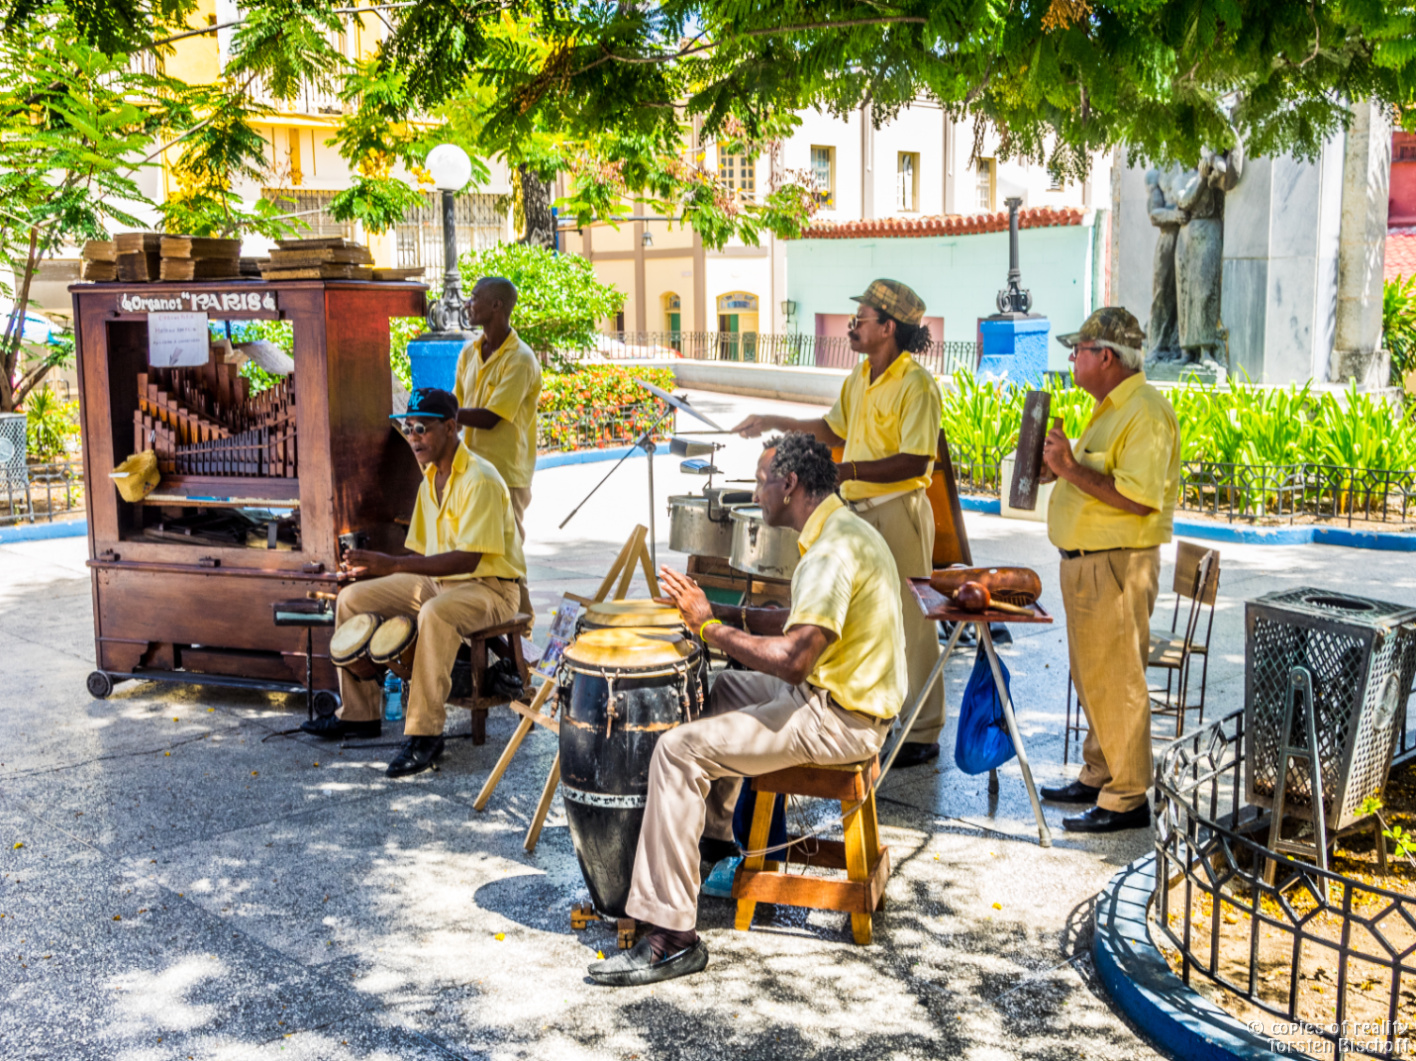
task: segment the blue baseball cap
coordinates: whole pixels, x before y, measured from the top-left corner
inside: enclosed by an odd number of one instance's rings
[[[412,392],[406,411],[400,414],[391,414],[390,419],[396,420],[417,417],[441,420],[453,419],[456,415],[459,407],[455,397],[450,391],[434,388],[420,388]]]

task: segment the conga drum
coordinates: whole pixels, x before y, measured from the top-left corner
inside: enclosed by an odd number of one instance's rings
[[[411,680],[418,633],[416,620],[407,615],[397,615],[386,620],[377,628],[369,640],[367,653],[370,660],[376,665],[386,667],[403,680]]]
[[[383,622],[383,617],[373,613],[361,613],[353,616],[336,628],[331,637],[330,648],[331,661],[348,672],[354,678],[361,681],[377,680],[382,677],[383,669],[372,662],[368,656],[368,647],[373,634]]]
[[[559,671],[561,788],[568,825],[576,855],[596,909],[610,916],[623,917],[631,881],[637,844],[643,820],[650,762],[658,740],[664,733],[699,715],[705,698],[698,667],[701,648],[680,631],[604,628],[588,631],[566,649]]]

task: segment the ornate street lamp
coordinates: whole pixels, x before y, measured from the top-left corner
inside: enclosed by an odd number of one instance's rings
[[[444,143],[437,146],[428,154],[425,165],[441,195],[445,271],[441,298],[429,304],[426,320],[431,333],[438,334],[457,333],[469,328],[458,272],[455,221],[455,195],[471,180],[472,162],[466,152],[455,144]]]

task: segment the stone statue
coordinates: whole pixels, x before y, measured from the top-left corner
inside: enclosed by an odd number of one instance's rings
[[[1160,221],[1152,204],[1152,222],[1160,226],[1164,242],[1165,224],[1179,222],[1174,247],[1174,303],[1177,335],[1174,346],[1166,345],[1155,331],[1151,349],[1152,362],[1185,366],[1215,359],[1224,344],[1220,335],[1224,197],[1239,182],[1243,164],[1242,144],[1220,154],[1204,149],[1196,169],[1158,174],[1151,200],[1153,205],[1158,192],[1163,198]],[[1163,276],[1158,248],[1153,301],[1161,301],[1164,314]],[[1166,207],[1175,209],[1176,215],[1165,213]],[[1153,308],[1152,329],[1157,325]]]
[[[1174,195],[1172,181],[1164,179],[1175,175],[1173,171],[1165,173],[1158,169],[1150,169],[1145,176],[1148,193],[1147,209],[1151,223],[1160,230],[1155,250],[1153,269],[1153,294],[1148,332],[1148,353],[1151,358],[1168,361],[1180,359],[1178,331],[1175,257],[1179,229],[1188,219],[1188,214],[1176,207],[1167,194]]]

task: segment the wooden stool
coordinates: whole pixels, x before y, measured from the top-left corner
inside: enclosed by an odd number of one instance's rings
[[[484,695],[483,688],[487,668],[488,644],[496,639],[506,639],[509,658],[513,660],[525,688],[531,687],[531,673],[524,657],[521,638],[530,634],[533,616],[519,612],[508,621],[470,633],[462,639],[470,647],[472,694],[468,697],[450,698],[448,702],[451,706],[467,708],[471,711],[471,738],[474,745],[483,745],[486,739],[486,720],[489,708],[508,702],[506,697]]]
[[[758,793],[750,832],[749,851],[758,852],[766,848],[776,794],[801,795],[841,801],[845,841],[815,839],[816,851],[807,857],[805,845],[793,844],[780,853],[782,863],[794,861],[832,869],[846,869],[847,881],[777,871],[762,854],[749,855],[737,871],[732,896],[738,900],[735,927],[741,931],[749,930],[757,901],[851,913],[853,940],[863,946],[872,941],[872,913],[885,907],[885,885],[890,872],[888,849],[880,845],[875,795],[870,786],[879,775],[879,757],[870,761],[840,766],[802,765],[752,778],[753,791]]]

